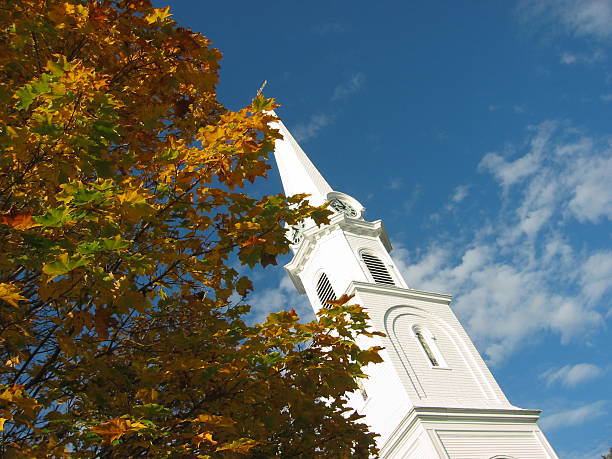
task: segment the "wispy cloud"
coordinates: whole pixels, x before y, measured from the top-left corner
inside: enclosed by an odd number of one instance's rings
[[[365,82],[365,75],[360,72],[354,74],[346,81],[337,86],[334,90],[331,99],[332,102],[337,100],[344,99],[348,97],[359,90],[363,86]]]
[[[306,295],[300,295],[287,275],[283,275],[276,287],[257,290],[247,301],[252,306],[251,313],[251,320],[256,323],[262,323],[270,312],[277,312],[282,309],[287,310],[293,308],[300,316],[304,320],[312,320],[314,317],[313,311],[309,303]]]
[[[469,185],[460,185],[455,188],[453,195],[450,200],[454,203],[459,203],[463,201],[468,195],[469,191]]]
[[[327,112],[323,111],[313,115],[305,122],[300,123],[292,129],[292,133],[299,142],[306,142],[317,137],[324,128],[330,125],[334,122],[337,115],[340,111],[337,106],[340,101],[348,99],[353,94],[359,90],[363,85],[365,81],[365,75],[360,72],[354,74],[346,81],[338,85],[334,90],[329,102],[334,105]]]
[[[455,309],[472,336],[493,364],[499,363],[526,343],[548,331],[559,334],[563,342],[598,331],[610,306],[604,302],[606,293],[612,291],[612,251],[572,246],[567,223],[595,225],[612,220],[612,194],[609,187],[609,179],[612,175],[612,142],[610,138],[583,135],[578,129],[560,122],[550,121],[532,128],[527,142],[502,153],[490,152],[483,157],[479,169],[491,175],[501,188],[499,210],[484,220],[479,214],[478,221],[462,220],[462,238],[458,234],[453,239],[433,238],[428,249],[413,253],[400,246],[395,249],[394,256],[408,283],[414,288],[455,294]]]
[[[403,186],[403,180],[400,176],[400,178],[395,177],[397,178],[391,178],[386,186],[389,189],[394,190],[398,190],[402,188]]]
[[[563,52],[560,57],[560,61],[562,64],[569,65],[579,63],[585,63],[590,64],[598,62],[605,60],[606,56],[604,52],[598,49],[590,53],[583,53]]]
[[[525,0],[520,3],[519,11],[525,20],[545,25],[552,24],[569,34],[582,37],[589,37],[604,40],[612,38],[612,0]]]
[[[320,131],[327,126],[333,123],[335,117],[332,115],[323,113],[319,113],[311,116],[309,120],[305,123],[298,124],[292,131],[296,139],[301,142],[304,142],[310,139],[317,137]]]
[[[420,184],[415,184],[412,190],[408,196],[404,201],[402,205],[405,214],[409,214],[414,206],[421,196],[422,190]]]
[[[585,382],[596,378],[602,374],[602,369],[596,365],[587,363],[580,363],[573,365],[567,365],[560,368],[553,368],[543,373],[540,378],[545,380],[548,385],[558,383],[567,387],[574,387]]]
[[[602,400],[575,408],[562,411],[542,417],[539,423],[544,430],[554,430],[578,425],[593,420],[606,414],[606,408],[609,402],[605,400]]]

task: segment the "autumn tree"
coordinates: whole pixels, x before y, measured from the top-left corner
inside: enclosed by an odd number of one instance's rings
[[[267,175],[267,158],[279,133],[270,128],[274,101],[258,95],[244,110],[227,111],[216,98],[220,54],[204,36],[176,25],[167,8],[153,8],[148,0],[0,0],[0,236],[3,250],[0,265],[0,456],[5,457],[367,457],[375,452],[373,437],[346,406],[345,391],[354,390],[363,365],[379,360],[377,349],[361,350],[353,343],[356,335],[368,335],[366,314],[361,308],[338,303],[327,309],[316,322],[302,324],[293,310],[271,314],[264,324],[250,325],[244,321],[251,281],[238,273],[234,259],[248,266],[275,264],[276,257],[289,251],[284,228],[308,217],[324,224],[329,211],[308,206],[303,197],[249,196],[243,186]]]

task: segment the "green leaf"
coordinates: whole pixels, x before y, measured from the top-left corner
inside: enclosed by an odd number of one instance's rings
[[[70,257],[68,254],[63,253],[54,262],[44,265],[42,271],[53,278],[63,275],[79,267],[89,264],[91,260],[82,255]]]
[[[33,220],[41,225],[46,228],[55,227],[60,227],[67,223],[75,220],[82,217],[84,215],[76,216],[73,215],[73,209],[64,206],[48,211],[45,215],[39,216],[34,216]]]
[[[162,417],[167,415],[171,413],[170,409],[162,405],[151,403],[152,404],[134,405],[134,412],[140,416],[155,418],[156,417]],[[146,425],[143,419],[139,421]],[[152,423],[152,427],[156,426],[151,421],[147,421]]]
[[[86,255],[97,253],[103,251],[115,251],[127,248],[131,246],[131,241],[126,240],[121,238],[122,237],[118,235],[113,238],[102,238],[98,240],[90,242],[85,242],[79,245],[76,252]]]
[[[158,155],[155,157],[156,161],[170,162],[176,160],[176,159],[179,155],[180,151],[176,149],[169,149],[162,152]]]
[[[19,110],[27,110],[34,101],[35,95],[32,91],[32,87],[29,85],[27,85],[22,88],[16,91],[16,94],[19,100],[16,107]]]
[[[259,94],[254,98],[252,103],[253,107],[256,111],[262,111],[271,110],[274,104],[274,100],[270,98],[270,99],[264,97],[263,95]]]
[[[262,357],[261,362],[268,366],[272,366],[276,365],[280,363],[284,360],[284,357],[278,352],[272,352]]]

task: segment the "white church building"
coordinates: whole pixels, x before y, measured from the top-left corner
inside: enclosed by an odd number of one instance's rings
[[[319,227],[307,222],[291,229],[294,257],[285,267],[298,291],[307,295],[315,313],[329,301],[346,293],[356,295],[352,301],[365,307],[370,315],[372,328],[387,335],[359,343],[365,347],[381,345],[384,362],[366,368],[367,379],[360,380],[360,390],[350,395],[351,406],[364,416],[363,420],[378,437],[381,458],[452,459],[539,459],[558,458],[537,424],[540,411],[513,406],[507,399],[451,308],[451,295],[420,291],[408,285],[411,279],[404,279],[390,256],[392,248],[382,220],[368,221],[363,218],[364,208],[355,198],[332,189],[282,123],[273,123],[284,137],[275,143],[275,155],[286,196],[308,192],[311,204],[318,205],[329,202],[334,213],[329,224]]]

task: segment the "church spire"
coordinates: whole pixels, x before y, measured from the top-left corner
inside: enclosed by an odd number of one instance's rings
[[[328,193],[333,192],[330,186],[304,152],[297,142],[283,123],[280,120],[271,124],[271,126],[279,130],[283,138],[275,140],[275,150],[274,154],[281,178],[284,190],[286,196],[305,193],[310,195],[309,200],[311,205],[317,206],[325,203],[328,199]]]

